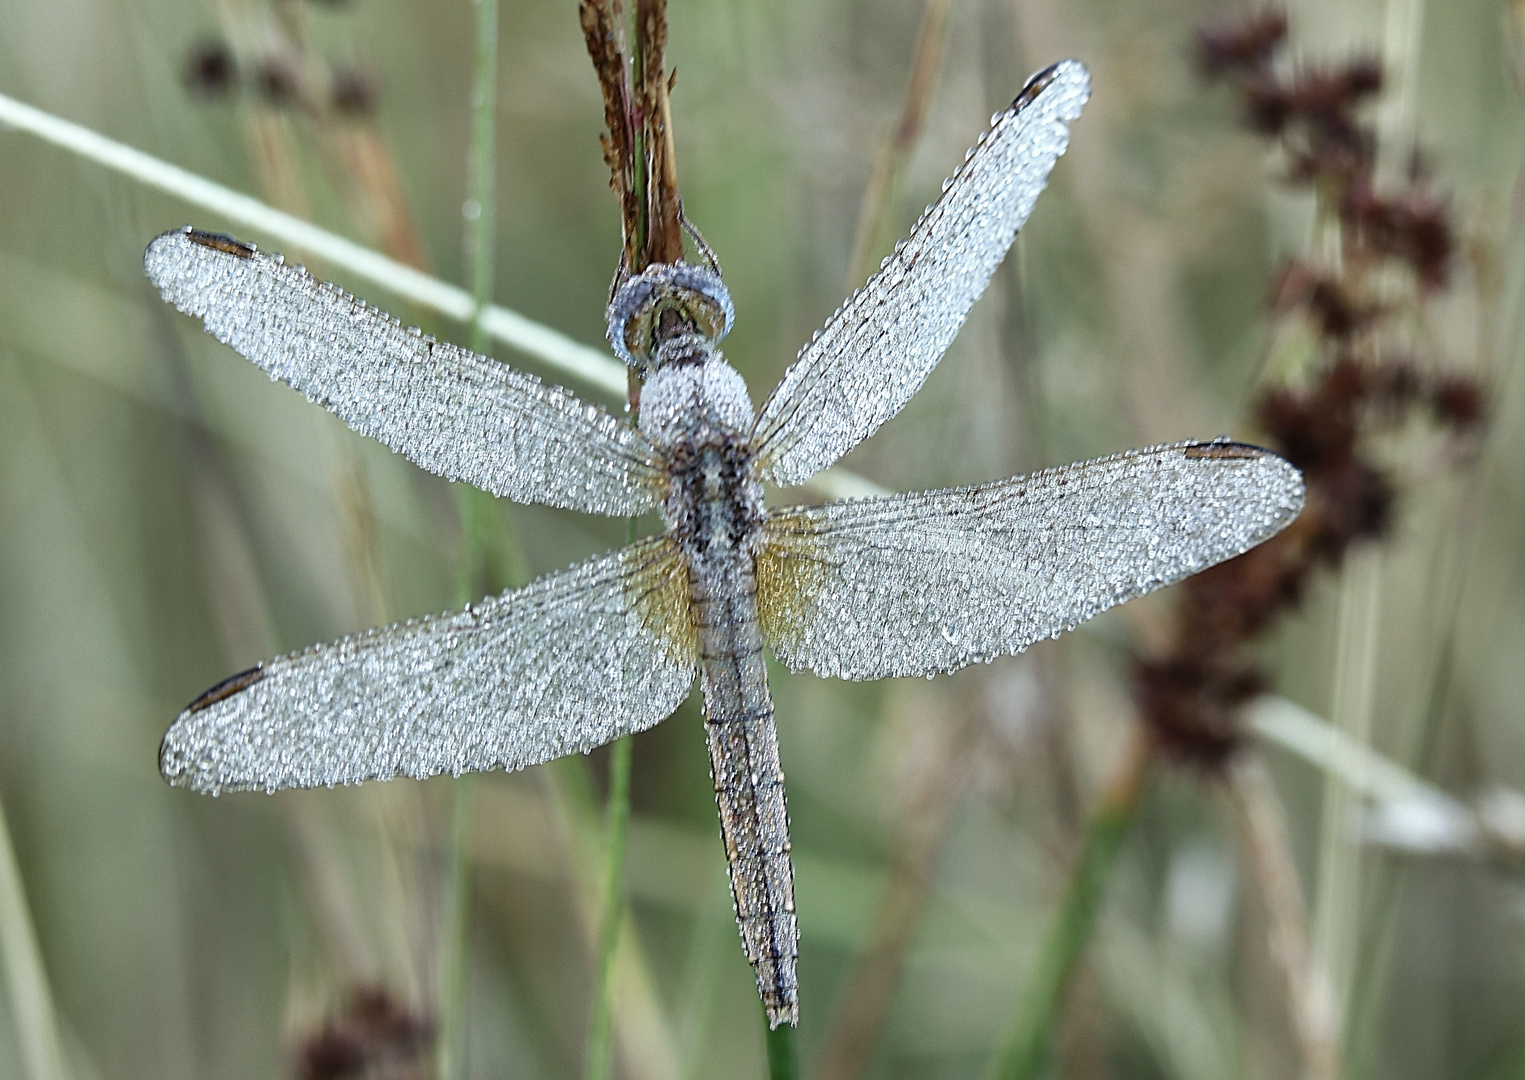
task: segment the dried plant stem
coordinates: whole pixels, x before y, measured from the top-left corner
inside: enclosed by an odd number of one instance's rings
[[[1270,925],[1270,952],[1285,985],[1291,1018],[1309,1080],[1335,1080],[1340,1074],[1339,1054],[1327,985],[1313,963],[1309,940],[1306,908],[1286,832],[1284,815],[1272,784],[1258,756],[1242,753],[1229,767],[1226,787],[1240,826],[1244,850],[1264,902]]]
[[[888,218],[893,212],[904,168],[919,139],[940,62],[950,0],[927,0],[914,51],[910,77],[899,120],[893,132],[880,148],[865,193],[856,230],[854,248],[849,264],[848,290],[856,289],[864,283],[877,266],[877,258]]]
[[[3,963],[13,1022],[28,1080],[65,1080],[69,1075],[62,1049],[57,1019],[44,965],[29,911],[3,808],[0,805],[0,959]]]
[[[1313,961],[1328,982],[1330,1016],[1335,1031],[1340,1028],[1356,965],[1355,951],[1360,938],[1360,849],[1350,824],[1357,805],[1350,788],[1333,773],[1326,773],[1322,805],[1317,886],[1313,911]],[[1381,557],[1378,549],[1370,548],[1349,556],[1341,583],[1331,722],[1355,745],[1363,748],[1370,743],[1377,649],[1379,639]]]
[[[963,787],[969,753],[984,722],[983,710],[972,700],[963,700],[941,722],[936,746],[927,753],[913,796],[904,809],[893,847],[894,853],[865,946],[837,995],[838,1004],[813,1073],[815,1080],[851,1080],[863,1072],[899,980],[905,954],[924,907],[931,881],[933,865],[942,848],[946,827]]]
[[[613,1004],[612,976],[624,911],[624,862],[630,802],[631,739],[627,737],[616,741],[610,748],[610,784],[606,821],[606,858],[601,936],[597,962],[594,1003],[588,1039],[584,1074],[585,1080],[607,1080],[613,1055],[611,1035]]]
[[[632,270],[639,271],[653,263],[674,263],[683,259],[683,241],[679,210],[680,204],[667,77],[664,64],[667,37],[666,0],[637,0],[635,15],[636,24],[632,54],[632,80],[639,111],[635,161],[641,216],[636,257],[631,262]]]
[[[1156,753],[1154,739],[1141,724],[1135,730],[1129,747],[1102,791],[1082,839],[1080,852],[1055,918],[1040,945],[1036,966],[1007,1038],[987,1073],[988,1080],[1030,1080],[1040,1075],[1048,1055],[1049,1044],[1066,989],[1090,937],[1112,867],[1141,800]]]

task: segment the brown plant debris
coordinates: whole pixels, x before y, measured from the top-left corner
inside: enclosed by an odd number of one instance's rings
[[[220,40],[208,39],[193,46],[187,56],[183,72],[183,83],[194,93],[209,100],[222,99],[230,96],[237,87],[239,76],[236,62],[228,46]]]
[[[433,1019],[397,1001],[385,988],[364,987],[353,990],[343,1009],[300,1044],[295,1074],[303,1080],[425,1080],[432,1075],[431,1055],[435,1034]]]
[[[683,228],[669,96],[676,79],[665,71],[664,61],[667,32],[665,0],[637,0],[633,24],[633,47],[627,55],[624,45],[622,5],[616,0],[581,0],[580,21],[603,96],[607,131],[601,139],[604,158],[611,171],[611,184],[621,208],[623,236],[623,271],[637,274],[653,263],[674,263],[683,259]]]

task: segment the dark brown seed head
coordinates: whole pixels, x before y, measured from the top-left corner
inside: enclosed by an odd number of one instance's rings
[[[221,99],[229,96],[236,87],[238,76],[236,63],[230,49],[223,41],[207,40],[195,46],[188,55],[183,76],[184,83],[190,90],[207,99]]]
[[[376,80],[366,72],[352,68],[334,71],[330,85],[330,104],[334,111],[341,115],[357,119],[373,117],[378,109],[380,92]]]
[[[1197,53],[1199,62],[1206,71],[1213,74],[1234,74],[1263,70],[1269,67],[1286,38],[1288,27],[1286,14],[1278,9],[1268,9],[1246,16],[1241,16],[1215,21],[1198,32]]]

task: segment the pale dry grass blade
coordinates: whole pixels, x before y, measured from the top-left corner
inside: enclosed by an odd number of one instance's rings
[[[454,286],[258,200],[12,98],[0,94],[0,121],[217,215],[237,226],[247,227],[377,285],[397,296],[467,324],[479,315],[476,301],[468,290]],[[623,367],[601,351],[579,344],[563,334],[508,309],[493,305],[480,312],[480,324],[490,336],[565,375],[608,393],[622,396],[626,387]]]
[[[1331,1020],[1339,1030],[1355,975],[1360,913],[1361,853],[1352,825],[1356,805],[1346,784],[1334,774],[1326,773],[1321,813],[1317,880],[1312,915],[1313,961],[1329,987]],[[1338,633],[1333,692],[1333,726],[1356,745],[1367,746],[1371,742],[1377,660],[1380,641],[1381,553],[1373,549],[1351,555],[1341,584]]]
[[[1324,968],[1313,962],[1305,900],[1286,831],[1286,815],[1263,764],[1252,755],[1242,755],[1229,769],[1227,788],[1229,799],[1238,820],[1243,853],[1255,878],[1269,918],[1272,960],[1283,981],[1294,1030],[1302,1057],[1303,1075],[1309,1080],[1337,1080],[1341,1073],[1338,1025]]]

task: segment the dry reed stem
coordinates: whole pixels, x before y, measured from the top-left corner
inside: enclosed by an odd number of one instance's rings
[[[633,264],[635,256],[635,224],[641,215],[636,196],[632,126],[633,114],[627,81],[622,40],[621,7],[617,0],[580,0],[579,15],[586,45],[600,88],[604,105],[606,132],[600,140],[605,162],[611,173],[611,187],[620,206],[626,265]]]
[[[1355,975],[1356,953],[1361,937],[1361,849],[1351,827],[1357,805],[1349,786],[1334,771],[1324,771],[1317,881],[1312,924],[1312,976],[1324,982],[1330,1026],[1337,1033],[1343,1026],[1344,1015]],[[1380,637],[1381,549],[1366,549],[1347,557],[1341,578],[1331,722],[1353,744],[1364,749],[1371,743],[1378,645]]]
[[[581,0],[579,12],[586,45],[601,89],[607,132],[600,140],[621,214],[624,245],[623,269],[637,274],[653,263],[673,263],[683,260],[681,206],[669,95],[674,80],[666,73],[664,61],[667,33],[665,0],[637,0],[633,44],[627,58],[623,45],[621,5],[610,0]]]
[[[683,234],[681,224],[681,204],[670,108],[670,81],[664,66],[667,32],[665,0],[636,0],[636,44],[634,60],[635,92],[642,127],[645,162],[637,164],[646,174],[646,197],[643,246],[632,266],[636,273],[655,263],[672,264],[683,260]]]
[[[1301,1052],[1308,1080],[1336,1080],[1340,1075],[1340,1055],[1329,988],[1312,962],[1306,906],[1285,827],[1285,814],[1262,762],[1254,753],[1240,753],[1225,769],[1225,788],[1238,825],[1244,854],[1260,891],[1270,922],[1270,952],[1287,994],[1290,1018]]]
[[[893,854],[864,946],[837,992],[837,1004],[812,1073],[816,1080],[849,1080],[862,1075],[899,983],[905,954],[921,918],[933,880],[933,868],[940,854],[950,820],[969,773],[970,759],[986,726],[986,716],[978,701],[985,680],[961,684],[963,691],[940,718],[924,718],[937,732],[933,746],[924,749],[920,768],[912,782],[915,792],[904,807],[891,847]]]
[[[861,286],[878,266],[877,257],[888,220],[894,213],[899,184],[905,166],[919,140],[940,64],[950,0],[927,0],[914,49],[908,84],[897,126],[879,149],[861,206],[852,253],[848,266],[846,289],[849,293]]]

